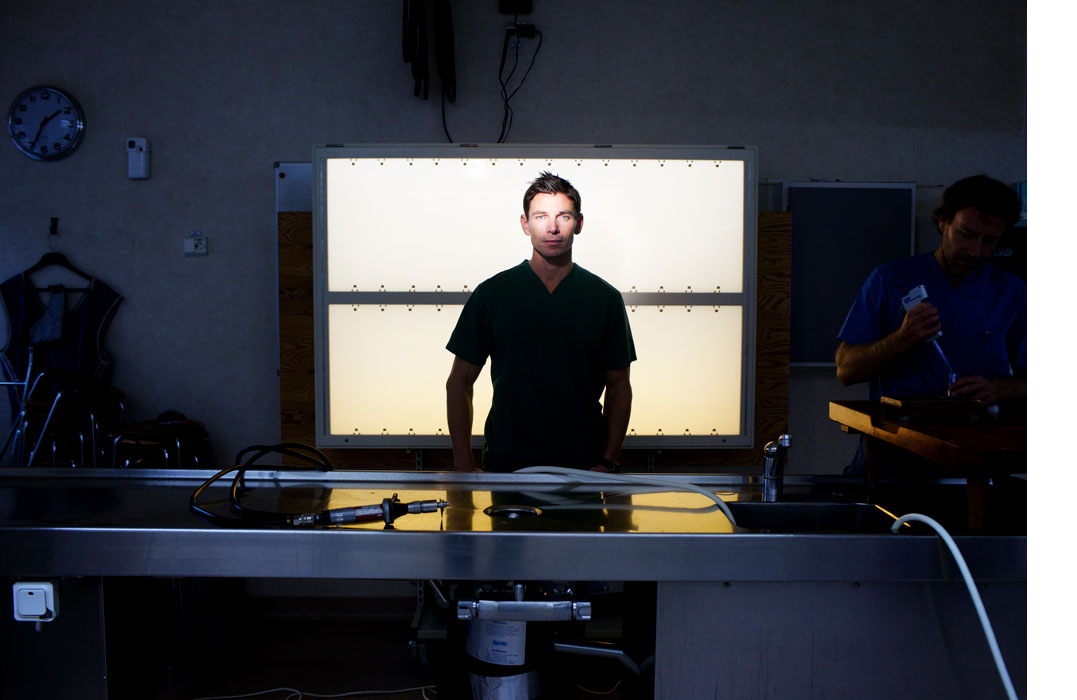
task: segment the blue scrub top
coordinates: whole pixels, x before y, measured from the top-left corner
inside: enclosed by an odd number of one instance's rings
[[[1016,276],[989,263],[970,275],[956,289],[952,286],[932,253],[925,253],[879,266],[872,272],[858,294],[838,335],[838,339],[853,345],[877,342],[899,328],[905,314],[900,300],[912,289],[923,283],[928,293],[928,301],[938,309],[943,334],[938,343],[958,378],[977,375],[992,379],[1024,373],[1027,363],[1027,292],[1025,284]],[[892,397],[939,397],[947,394],[949,374],[944,361],[931,343],[926,343],[887,366],[881,375],[870,381],[869,398]]]

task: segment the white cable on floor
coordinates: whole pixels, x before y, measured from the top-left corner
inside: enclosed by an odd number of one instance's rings
[[[910,513],[900,517],[891,527],[892,532],[897,532],[902,525],[911,520],[925,523],[934,529],[939,536],[946,544],[958,565],[978,614],[996,665],[1006,691],[1009,700],[1018,700],[1017,696],[1002,656],[992,627],[968,567],[963,557],[949,533],[936,521],[929,517],[916,513]]]
[[[209,696],[195,699],[199,700],[237,700],[282,692],[288,694],[285,700],[302,700],[306,698],[340,698],[379,695],[396,695],[414,692],[421,692],[425,698],[426,689],[434,689],[434,686],[416,686],[392,690],[375,690],[349,691],[333,694],[324,694],[302,691],[294,688],[282,687],[234,695]]]
[[[732,524],[736,525],[734,517],[727,504],[713,492],[690,483],[636,475],[618,474],[603,472],[548,466],[533,466],[519,469],[514,473],[540,473],[593,478],[616,483],[637,483],[663,487],[673,491],[684,491],[698,493],[715,502]]]
[[[288,693],[285,700],[291,700],[294,698],[301,698],[303,694],[301,690],[287,687],[279,687],[275,688],[241,694],[231,695],[209,696],[196,698],[193,700],[237,700],[245,698],[249,698],[276,693]]]

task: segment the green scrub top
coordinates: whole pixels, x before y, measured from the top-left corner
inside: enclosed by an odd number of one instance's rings
[[[489,356],[494,399],[484,429],[483,469],[503,472],[533,465],[591,468],[601,459],[607,437],[601,402],[607,370],[626,369],[637,357],[621,292],[576,264],[551,294],[526,261],[481,283],[467,301],[446,348],[469,363],[482,367]]]

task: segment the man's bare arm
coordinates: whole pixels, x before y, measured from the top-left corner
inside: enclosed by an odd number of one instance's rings
[[[477,471],[471,445],[473,418],[473,387],[481,371],[481,367],[455,357],[446,386],[447,408],[447,417],[455,469],[459,471]]]
[[[631,413],[632,391],[630,380],[630,369],[627,367],[621,370],[610,370],[606,372],[606,388],[603,409],[607,427],[607,439],[603,457],[615,462],[619,460],[621,450],[627,430]]]
[[[846,386],[870,380],[880,374],[886,365],[935,336],[941,326],[936,308],[928,302],[923,302],[908,312],[903,319],[902,324],[897,330],[879,341],[857,345],[841,342],[836,353],[837,378]]]

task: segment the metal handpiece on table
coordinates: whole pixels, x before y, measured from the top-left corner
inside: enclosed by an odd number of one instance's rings
[[[302,526],[317,525],[340,525],[381,520],[389,527],[398,518],[405,514],[430,513],[444,510],[451,503],[438,499],[402,503],[395,492],[392,497],[383,499],[381,504],[352,507],[343,507],[326,510],[316,513],[310,513],[291,516],[289,524]]]
[[[764,448],[763,502],[776,502],[781,498],[786,454],[791,443],[791,438],[789,434],[781,434],[778,439],[767,443]]]

